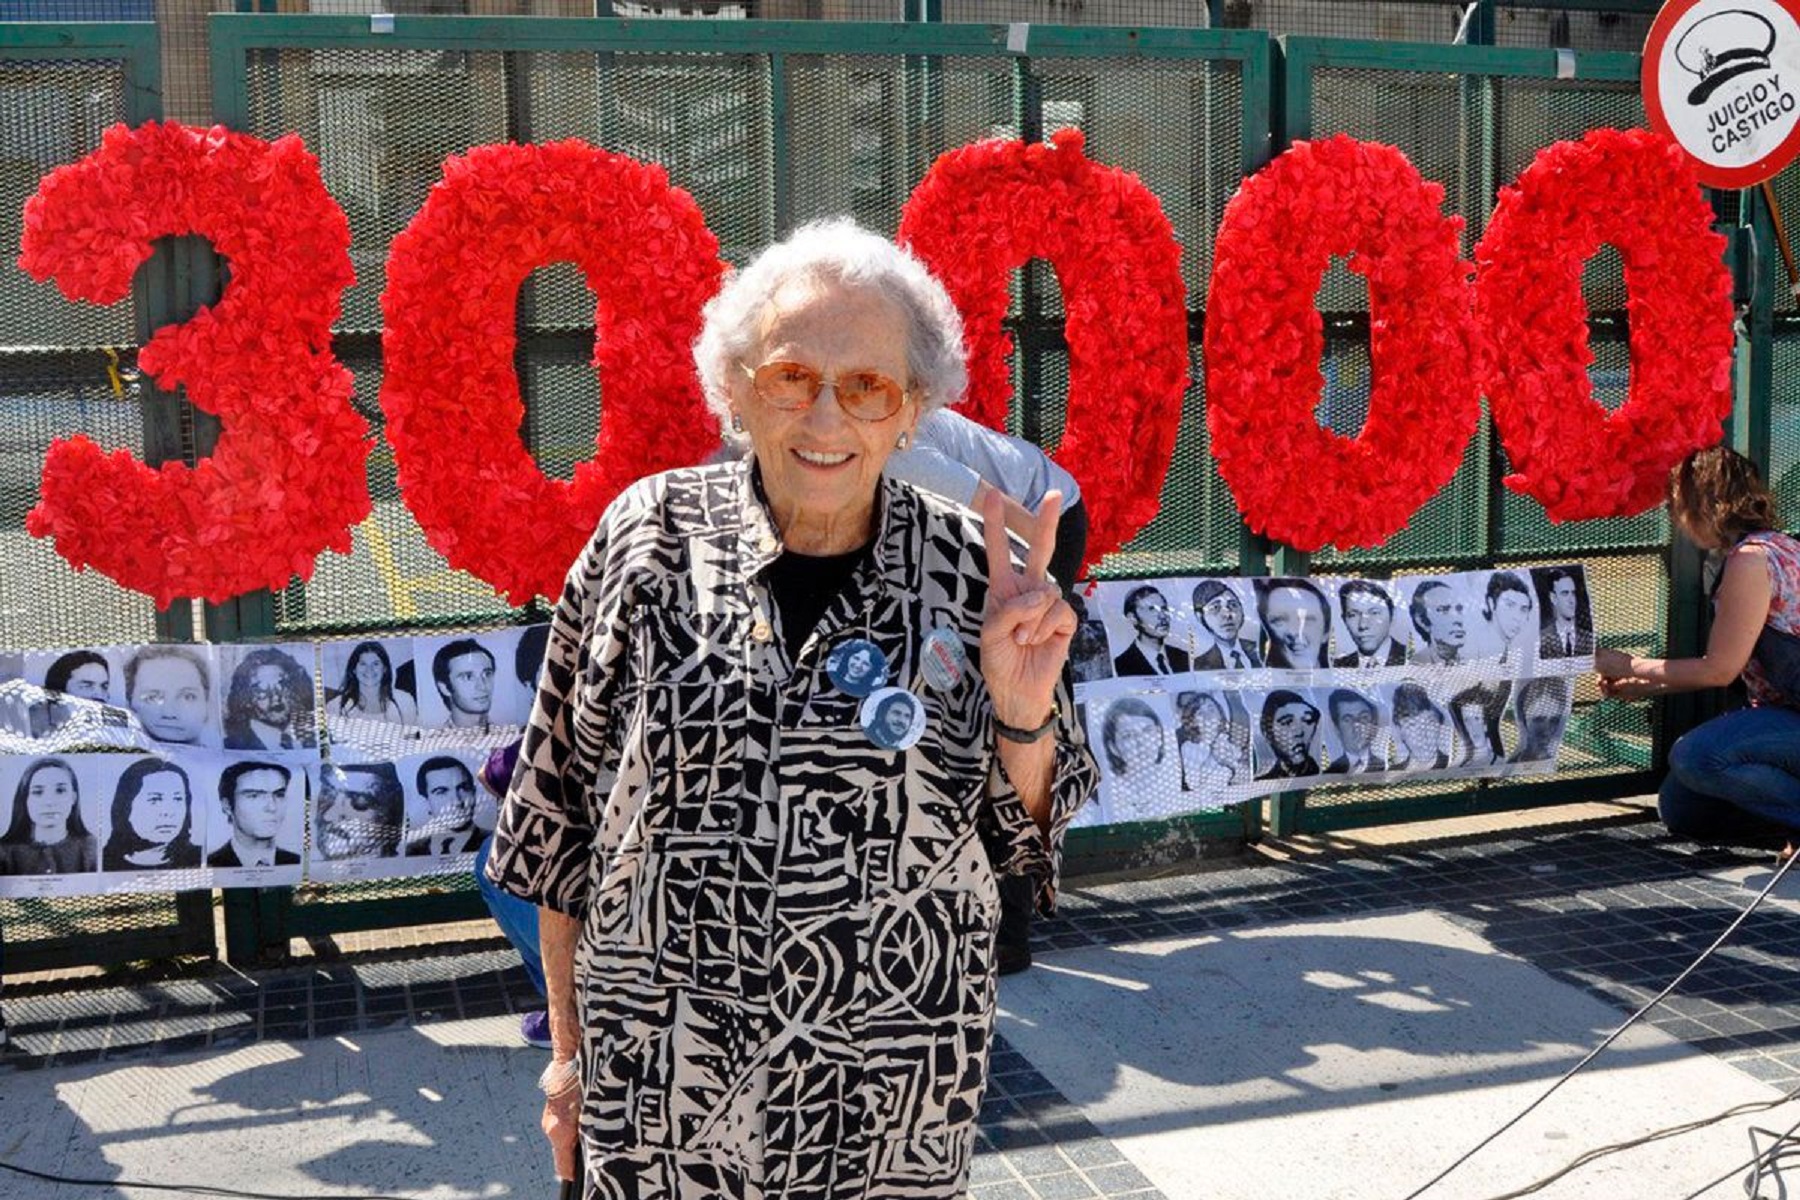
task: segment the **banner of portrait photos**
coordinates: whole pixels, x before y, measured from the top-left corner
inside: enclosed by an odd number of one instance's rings
[[[0,805],[0,897],[287,885],[472,870],[474,850],[494,827],[498,804],[478,781],[488,755],[523,735],[548,626],[536,625],[466,634],[259,645],[152,644],[0,655]]]
[[[1077,815],[1077,827],[1159,819],[1219,808],[1272,793],[1333,784],[1550,773],[1571,714],[1574,675],[1592,671],[1595,634],[1587,582],[1579,564],[1368,580],[1359,578],[1177,578],[1099,583],[1080,602],[1071,659],[1077,702],[1104,780],[1097,800]]]

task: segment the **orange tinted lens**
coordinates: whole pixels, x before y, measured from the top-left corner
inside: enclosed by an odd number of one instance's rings
[[[903,396],[903,390],[897,382],[886,376],[875,372],[852,372],[841,376],[836,383],[836,391],[841,405],[851,415],[864,420],[881,420],[890,416],[899,409]]]
[[[760,398],[777,408],[790,409],[805,408],[813,402],[822,386],[821,375],[811,368],[799,363],[781,361],[764,364],[756,369],[753,378],[754,389]]]

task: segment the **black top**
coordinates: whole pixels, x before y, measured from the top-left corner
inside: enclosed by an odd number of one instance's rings
[[[859,564],[868,557],[874,541],[846,554],[815,556],[784,550],[765,570],[772,599],[779,615],[784,643],[790,658],[794,658],[831,603],[849,582]]]

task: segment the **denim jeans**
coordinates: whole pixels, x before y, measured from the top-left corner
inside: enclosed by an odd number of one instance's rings
[[[481,842],[475,853],[474,872],[478,888],[486,905],[502,932],[519,954],[531,982],[540,995],[547,995],[540,951],[537,906],[501,890],[487,879],[485,869],[491,846],[491,835]]]
[[[1670,750],[1669,773],[1659,795],[1659,812],[1669,831],[1701,840],[1757,842],[1800,834],[1800,711],[1770,706],[1740,709],[1705,722],[1679,739]]]

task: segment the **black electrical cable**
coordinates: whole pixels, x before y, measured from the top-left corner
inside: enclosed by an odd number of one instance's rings
[[[1718,949],[1751,915],[1792,867],[1800,855],[1790,855],[1781,863],[1768,882],[1753,900],[1700,955],[1659,992],[1610,1033],[1580,1060],[1519,1112],[1481,1140],[1427,1182],[1407,1195],[1403,1200],[1415,1200],[1440,1182],[1531,1113],[1616,1041],[1628,1029],[1664,1000]]]
[[[0,1160],[0,1169],[49,1183],[105,1188],[132,1188],[206,1196],[224,1197],[233,1200],[415,1200],[410,1198],[371,1194],[356,1195],[259,1193],[207,1185],[151,1183],[127,1179],[89,1179],[68,1177],[34,1170]]]
[[[1682,1200],[1694,1200],[1741,1172],[1747,1171],[1754,1172],[1745,1184],[1746,1195],[1753,1197],[1761,1181],[1764,1167],[1777,1161],[1791,1151],[1783,1151],[1782,1147],[1800,1128],[1800,1120],[1796,1120],[1794,1124],[1776,1138],[1768,1151],[1758,1151],[1747,1161],[1733,1166],[1730,1170],[1682,1198]]]
[[[1630,1140],[1588,1150],[1558,1170],[1519,1189],[1489,1198],[1489,1200],[1516,1200],[1533,1194],[1587,1165],[1609,1155],[1687,1134],[1728,1119],[1774,1108],[1800,1099],[1800,1087],[1782,1096],[1769,1100],[1743,1103],[1712,1116],[1664,1128]]]

